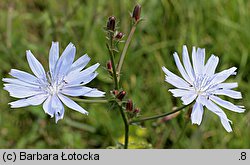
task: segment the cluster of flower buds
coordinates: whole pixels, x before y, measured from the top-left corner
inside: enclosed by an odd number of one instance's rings
[[[111,34],[113,40],[114,38],[115,40],[120,41],[124,36],[124,34],[123,33],[116,30],[116,18],[114,16],[110,16],[108,19],[107,23],[107,27],[106,28],[108,32],[108,34]]]
[[[117,90],[113,90],[112,93],[115,97],[116,98],[120,100],[121,101],[122,101],[126,94],[126,91],[122,90],[120,92]]]
[[[126,102],[126,111],[129,118],[133,118],[138,116],[140,112],[140,109],[134,106],[133,101],[130,99],[129,98]],[[116,90],[115,90],[111,91],[111,92],[115,98],[119,100],[119,101],[123,101],[123,99],[124,99],[126,95],[126,91],[122,90],[120,91]]]
[[[132,118],[138,116],[139,112],[140,114],[140,109],[138,108],[134,108],[134,107],[133,103],[131,99],[128,99],[127,103],[126,104],[126,110],[128,114],[129,117]]]
[[[125,102],[126,104],[126,112],[128,117],[131,118],[136,117],[139,115],[140,111],[140,109],[134,106],[133,101],[130,99],[129,98],[126,102],[125,95],[126,97],[126,91],[122,90],[112,90],[114,91],[110,91],[110,92],[112,96],[112,100],[120,106],[124,107],[123,106]],[[116,23],[116,19],[114,16],[110,16],[108,19],[106,29],[108,36],[107,34],[107,39],[111,41],[108,46],[108,49],[112,49],[111,51],[118,51],[117,47],[119,42],[122,42],[124,35],[125,34],[118,30],[117,31]],[[136,25],[140,20],[141,7],[139,4],[135,6],[132,15],[131,13],[131,18],[133,21],[134,25]],[[109,73],[110,74],[114,76],[113,69],[115,70],[115,68],[113,68],[114,64],[112,65],[111,61],[108,61],[106,65],[107,69]],[[131,33],[129,34],[134,34],[132,33]]]

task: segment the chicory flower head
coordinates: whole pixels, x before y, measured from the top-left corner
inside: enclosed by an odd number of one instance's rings
[[[236,99],[241,99],[242,97],[241,92],[235,91],[231,89],[238,87],[238,83],[223,83],[229,76],[236,74],[236,67],[231,68],[217,73],[215,71],[219,61],[218,57],[212,54],[205,65],[205,49],[197,48],[193,47],[192,54],[192,64],[191,64],[188,53],[187,47],[184,44],[182,55],[184,67],[181,63],[177,53],[174,53],[174,59],[177,67],[179,71],[183,78],[176,75],[163,66],[162,68],[166,75],[165,81],[176,87],[178,89],[172,89],[168,90],[173,94],[174,97],[180,97],[184,105],[187,105],[195,101],[192,111],[191,115],[191,119],[192,123],[200,125],[202,120],[204,105],[209,110],[219,116],[220,120],[226,131],[231,132],[232,130],[230,123],[231,122],[227,117],[223,110],[219,106],[223,107],[229,110],[236,112],[241,113],[245,111],[244,107],[235,105],[228,101],[222,99],[217,95],[222,95],[230,97]]]
[[[83,114],[88,114],[88,112],[80,106],[67,96],[75,96],[98,97],[103,97],[105,93],[96,89],[84,86],[97,77],[97,72],[94,71],[99,67],[99,63],[96,64],[84,69],[90,60],[90,58],[88,55],[84,55],[74,62],[76,50],[75,46],[70,42],[59,58],[59,42],[53,42],[49,53],[49,72],[46,73],[43,67],[39,61],[33,55],[30,50],[26,51],[26,55],[30,68],[34,75],[26,72],[15,69],[11,69],[10,74],[13,78],[3,78],[3,81],[7,84],[4,84],[4,89],[9,92],[11,97],[19,98],[19,100],[9,103],[12,108],[26,107],[27,106],[34,105],[32,106],[43,104],[44,111],[52,117],[56,116],[55,117],[56,122],[64,117],[64,108],[63,103],[68,107],[79,112]]]

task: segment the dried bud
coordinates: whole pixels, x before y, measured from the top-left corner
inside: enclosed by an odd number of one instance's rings
[[[139,108],[135,108],[134,111],[135,115],[136,114],[140,113],[140,109]]]
[[[107,23],[107,30],[115,31],[113,30],[115,30],[116,18],[114,16],[110,16]]]
[[[111,72],[112,72],[112,65],[111,61],[108,61],[106,66],[108,71]]]
[[[113,90],[112,92],[116,97],[118,94],[118,90]]]
[[[170,120],[176,117],[180,114],[180,111],[179,111],[177,112],[176,112],[170,115],[164,117],[161,121],[161,122],[165,122]]]
[[[126,93],[125,91],[120,91],[118,95],[117,96],[118,99],[121,100],[125,97]]]
[[[138,3],[134,8],[132,16],[132,18],[134,18],[136,22],[140,19],[141,7]]]
[[[126,104],[126,110],[130,112],[133,110],[133,103],[131,99],[129,99]]]
[[[117,38],[118,40],[123,38],[124,34],[122,32],[118,32],[115,36],[116,40]]]

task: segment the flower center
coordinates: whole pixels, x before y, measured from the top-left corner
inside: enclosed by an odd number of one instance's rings
[[[205,74],[201,74],[197,76],[196,77],[194,83],[193,81],[193,86],[195,90],[197,93],[197,95],[201,95],[202,94],[207,90],[209,86],[211,81],[211,77],[209,77]]]
[[[49,84],[47,88],[49,93],[51,94],[49,95],[52,95],[57,94],[59,90],[57,86],[54,84],[56,83],[52,84]]]
[[[48,71],[47,75],[48,83],[45,90],[51,95],[58,94],[61,89],[62,89],[65,84],[65,81],[61,80],[63,81],[58,81],[58,79],[56,78],[52,79],[51,75]]]

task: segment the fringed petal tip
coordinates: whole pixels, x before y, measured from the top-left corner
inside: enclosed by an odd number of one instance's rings
[[[50,116],[51,119],[52,117],[53,119],[54,115],[47,112],[45,112],[46,114]]]
[[[10,108],[13,108],[12,102],[8,103],[9,106],[10,104]]]
[[[192,122],[194,121],[191,121],[192,125],[196,125],[200,126],[201,123],[200,123],[196,121]]]
[[[57,41],[52,41],[52,44],[59,44],[59,42]]]

